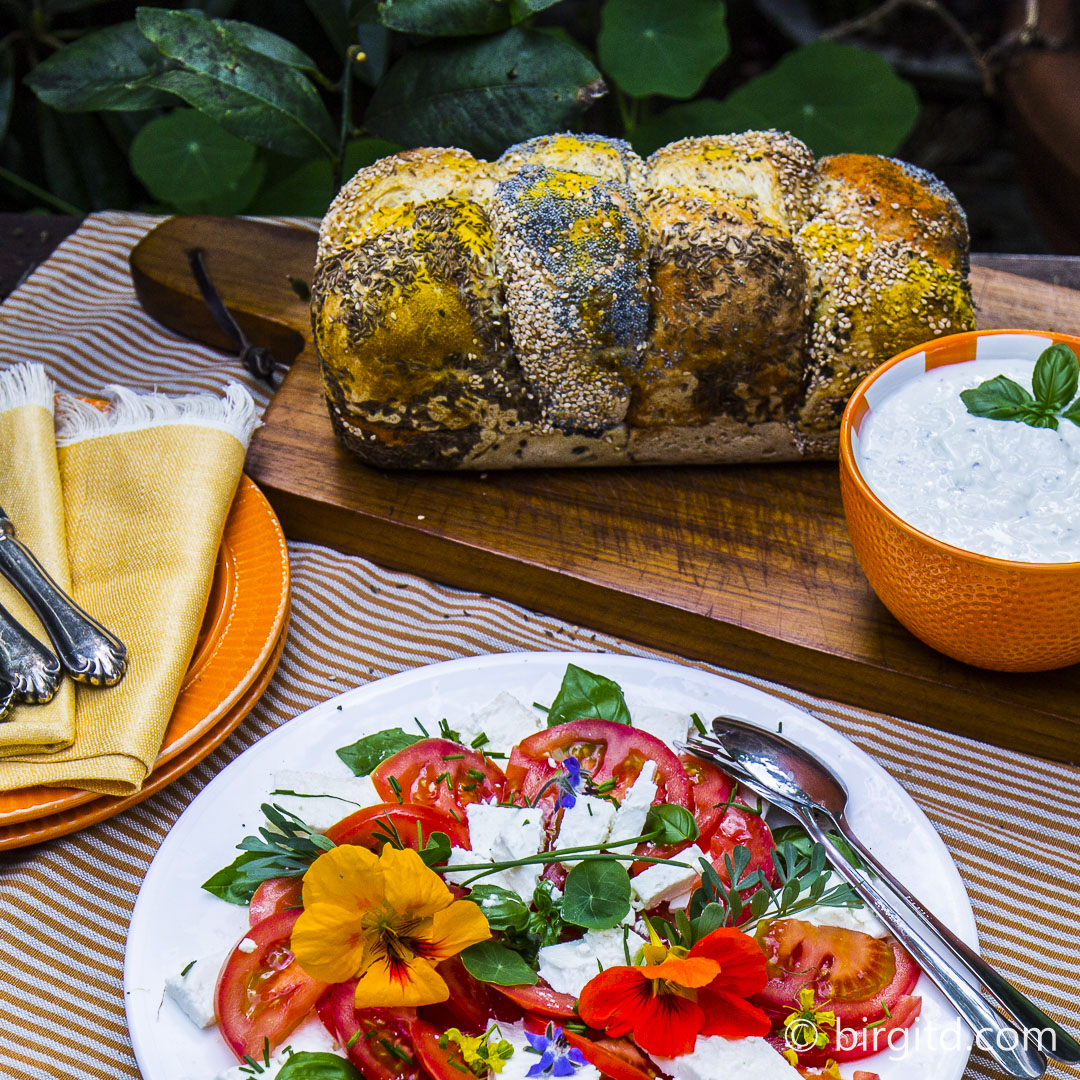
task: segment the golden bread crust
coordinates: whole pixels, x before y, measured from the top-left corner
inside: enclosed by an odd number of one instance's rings
[[[533,138],[508,148],[498,160],[498,164],[508,175],[518,172],[524,165],[542,165],[556,170],[577,172],[602,179],[607,179],[627,184],[639,197],[645,186],[645,163],[626,141],[597,135],[565,132]]]

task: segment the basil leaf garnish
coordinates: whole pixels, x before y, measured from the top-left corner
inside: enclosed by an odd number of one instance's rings
[[[276,1080],[363,1080],[363,1076],[350,1061],[335,1054],[323,1052],[298,1052],[291,1055],[276,1074]]]
[[[622,863],[608,860],[581,861],[570,870],[565,881],[561,909],[564,921],[590,929],[608,929],[618,925],[630,910],[631,889],[629,875]]]
[[[535,985],[538,980],[537,974],[518,953],[497,942],[489,940],[472,945],[459,954],[466,969],[473,977],[481,981],[505,986],[528,985]]]
[[[368,775],[383,761],[405,748],[423,739],[423,735],[410,735],[398,726],[361,738],[357,742],[341,748],[336,751],[340,759],[358,776]]]
[[[1033,372],[1033,393],[1041,405],[1056,413],[1070,403],[1076,394],[1080,373],[1076,356],[1068,346],[1056,343],[1045,350],[1038,359]]]
[[[1003,374],[982,383],[976,388],[962,391],[960,397],[972,415],[996,419],[1022,420],[1037,413],[1037,406],[1033,395],[1013,380]]]
[[[1022,422],[1037,428],[1058,429],[1058,419],[1064,418],[1080,425],[1080,397],[1070,405],[1080,383],[1080,367],[1075,353],[1066,345],[1055,343],[1041,353],[1034,367],[1032,379],[1033,394],[1008,377],[1001,375],[983,382],[977,388],[961,391],[960,396],[969,413],[981,417]]]
[[[572,664],[568,664],[559,692],[548,712],[548,726],[551,727],[581,719],[597,718],[629,725],[631,720],[621,687],[611,679],[588,671]]]

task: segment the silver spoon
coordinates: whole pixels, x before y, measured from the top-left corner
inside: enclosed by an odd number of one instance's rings
[[[0,571],[23,596],[39,618],[55,649],[63,668],[77,681],[97,686],[110,686],[120,681],[126,669],[127,649],[120,640],[81,608],[55,583],[28,548],[16,537],[14,524],[0,507]]]
[[[15,699],[28,704],[44,704],[51,700],[58,690],[61,676],[61,666],[57,657],[34,638],[4,607],[0,604],[0,681],[10,684]]]
[[[718,762],[754,791],[796,817],[814,839],[823,844],[838,874],[845,879],[914,955],[964,1019],[980,1036],[980,1045],[1014,1076],[1039,1077],[1047,1066],[1042,1050],[1067,1063],[1080,1061],[1080,1045],[1041,1010],[1006,981],[919,903],[858,840],[844,817],[848,794],[841,781],[818,759],[781,736],[737,718],[721,717],[713,722],[716,738],[696,738],[687,749]],[[897,912],[876,887],[845,860],[816,815],[822,814],[894,891],[923,933],[946,955],[940,957]],[[1019,1030],[994,1011],[977,991],[979,984],[985,985],[995,998],[1021,1022]],[[1052,1049],[1042,1045],[1045,1034],[1052,1034]],[[1025,1029],[1035,1029],[1035,1038]]]

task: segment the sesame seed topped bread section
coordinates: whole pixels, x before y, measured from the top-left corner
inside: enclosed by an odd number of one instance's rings
[[[311,314],[331,418],[340,437],[363,461],[383,467],[478,469],[536,466],[774,461],[835,455],[842,407],[863,374],[904,347],[972,327],[965,218],[951,193],[928,173],[879,156],[841,155],[816,162],[800,140],[774,131],[679,140],[642,161],[624,141],[569,133],[536,138],[508,149],[497,162],[483,162],[460,150],[424,148],[390,156],[361,171],[342,190],[322,223]]]

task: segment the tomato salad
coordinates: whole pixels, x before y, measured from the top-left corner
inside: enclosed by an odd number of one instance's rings
[[[916,965],[826,866],[822,852],[794,826],[771,828],[761,803],[745,796],[723,771],[672,749],[667,743],[685,736],[692,719],[673,715],[653,733],[613,718],[611,708],[554,723],[559,697],[546,717],[516,702],[496,732],[458,732],[443,721],[438,737],[391,728],[338,751],[372,796],[370,804],[318,825],[288,809],[288,799],[318,799],[314,777],[270,797],[266,830],[240,844],[244,854],[203,886],[228,901],[249,904],[250,928],[215,973],[212,1012],[196,1004],[197,983],[208,986],[208,961],[190,965],[167,983],[167,992],[201,1025],[215,1023],[240,1064],[221,1077],[437,1080],[578,1076],[578,1080],[630,1080],[808,1076],[871,1080],[875,1074],[846,1068],[883,1049],[920,1014]],[[327,1043],[315,1051],[294,1051],[289,1036],[319,1024]],[[510,745],[506,731],[521,732],[526,715],[533,732]],[[603,679],[574,668],[573,678]]]

